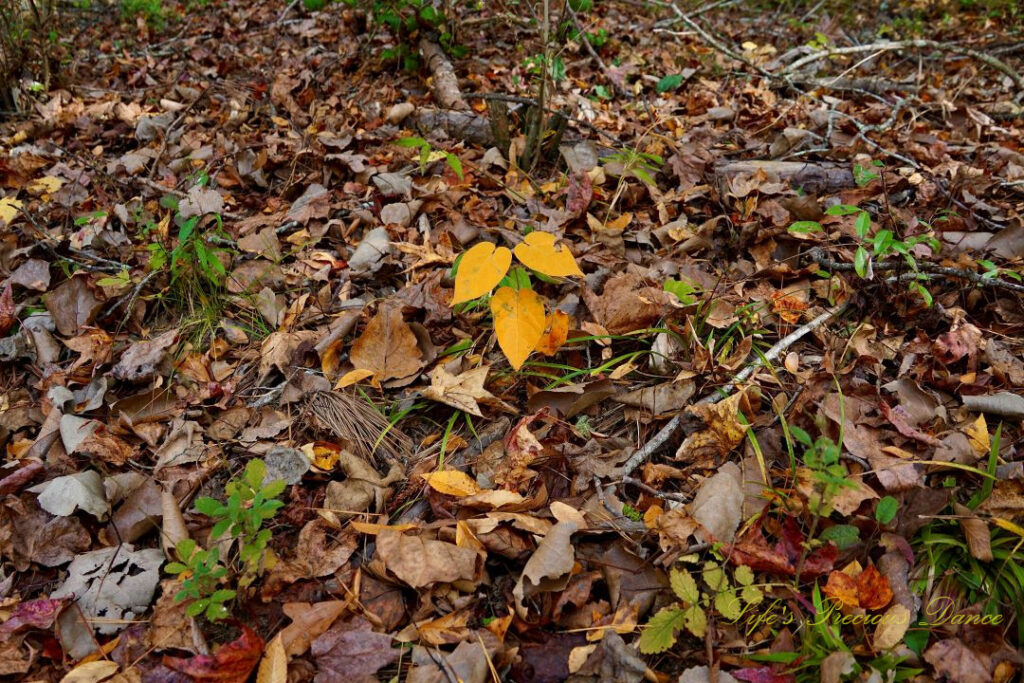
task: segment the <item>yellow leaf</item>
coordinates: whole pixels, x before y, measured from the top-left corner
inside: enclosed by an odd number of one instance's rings
[[[584,276],[570,251],[562,246],[555,247],[555,236],[551,233],[535,230],[526,236],[523,242],[515,247],[515,254],[522,263],[533,270],[551,277]]]
[[[627,212],[620,215],[619,217],[612,221],[606,222],[605,229],[615,232],[621,232],[629,225],[633,217],[632,213]]]
[[[963,430],[968,438],[972,449],[976,456],[980,457],[988,454],[991,448],[991,444],[986,421],[984,414],[981,414],[974,423]]]
[[[0,219],[3,223],[10,224],[19,211],[24,206],[21,201],[11,198],[2,198],[0,201]]]
[[[498,343],[515,371],[519,369],[539,342],[545,328],[545,317],[543,304],[540,298],[534,291],[527,289],[516,290],[509,287],[501,287],[491,299],[491,309]]]
[[[373,370],[362,368],[351,370],[340,378],[334,388],[339,389],[347,387],[374,376]]]
[[[257,683],[287,683],[288,656],[284,647],[280,631],[267,645],[264,651],[257,674]]]
[[[63,180],[59,178],[51,176],[47,176],[31,181],[25,188],[28,192],[34,196],[50,195],[58,191],[63,184]]]
[[[559,311],[554,311],[546,317],[544,332],[536,347],[537,351],[547,356],[554,355],[565,342],[568,335],[569,325],[569,316],[563,312]]]
[[[461,258],[455,280],[455,290],[452,305],[462,303],[479,297],[489,292],[503,279],[511,264],[512,254],[510,250],[504,247],[499,247],[487,242],[481,242],[465,252]]]
[[[1016,534],[1024,538],[1024,528],[1011,521],[993,516],[992,521],[999,527]]]
[[[440,493],[461,498],[479,493],[482,489],[475,481],[463,472],[456,470],[446,470],[421,475],[429,486]]]

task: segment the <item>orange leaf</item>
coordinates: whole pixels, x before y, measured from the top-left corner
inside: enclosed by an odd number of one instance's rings
[[[545,323],[545,329],[535,350],[547,356],[554,355],[565,342],[568,334],[569,326],[569,316],[563,312],[559,311],[554,311],[547,316]]]
[[[829,597],[847,606],[855,607],[859,607],[858,589],[856,580],[847,574],[841,571],[832,571],[829,576],[826,584],[822,590]]]
[[[569,250],[562,246],[556,247],[554,234],[536,230],[526,236],[523,242],[516,246],[514,250],[517,258],[530,269],[551,277],[584,276]]]
[[[487,242],[481,242],[465,252],[460,260],[455,280],[455,289],[452,305],[461,303],[475,299],[488,293],[503,279],[511,264],[512,252],[505,247],[499,247]]]
[[[877,610],[887,606],[894,597],[887,577],[879,572],[872,564],[863,570],[856,579],[860,605],[868,610]]]
[[[501,287],[491,299],[491,310],[498,342],[513,368],[517,371],[536,347],[544,331],[545,321],[544,307],[540,298],[534,291],[527,289],[516,290],[509,287]]]

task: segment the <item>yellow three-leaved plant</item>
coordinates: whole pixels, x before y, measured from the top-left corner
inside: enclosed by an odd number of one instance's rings
[[[490,304],[498,343],[514,369],[518,370],[529,356],[545,338],[545,354],[553,353],[555,349],[546,348],[552,341],[544,336],[548,326],[543,301],[531,288],[502,286],[495,292]],[[510,268],[513,251],[484,242],[472,247],[462,255],[455,278],[455,289],[452,305],[468,302],[487,294],[504,279]],[[524,266],[548,277],[584,276],[569,249],[557,244],[554,234],[534,230],[515,248],[513,253]]]

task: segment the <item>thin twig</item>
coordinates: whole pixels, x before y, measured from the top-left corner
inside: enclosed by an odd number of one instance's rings
[[[693,405],[708,405],[716,403],[726,397],[741,384],[751,377],[757,370],[774,361],[785,351],[797,341],[839,315],[846,309],[848,303],[842,303],[828,310],[795,330],[781,339],[766,352],[748,364],[728,383],[711,394],[698,401]],[[647,460],[665,444],[683,424],[685,413],[681,413],[673,418],[641,448],[634,453],[622,466],[621,472],[624,477],[629,475]]]

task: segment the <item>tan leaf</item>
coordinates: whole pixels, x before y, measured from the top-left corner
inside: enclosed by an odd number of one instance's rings
[[[676,459],[691,462],[699,458],[713,456],[717,457],[724,456],[741,443],[746,433],[747,427],[739,422],[737,415],[744,392],[740,391],[716,404],[701,404],[690,407],[688,410],[702,419],[708,427],[688,436],[677,450]]]
[[[266,646],[257,673],[257,683],[287,683],[288,656],[283,645],[282,635],[280,631]]]
[[[377,381],[409,378],[420,370],[422,354],[415,335],[403,318],[399,307],[393,306],[382,309],[371,319],[363,333],[354,343],[350,355],[352,363],[358,369],[372,370]]]
[[[482,417],[477,401],[483,399],[494,399],[493,395],[483,387],[490,366],[482,366],[456,376],[446,371],[440,364],[430,373],[431,385],[423,391],[424,397],[448,405],[476,416]]]
[[[474,580],[482,563],[476,552],[453,544],[404,534],[391,530],[385,530],[377,535],[376,557],[399,579],[413,588],[418,588],[437,583],[448,583],[461,580]]]

